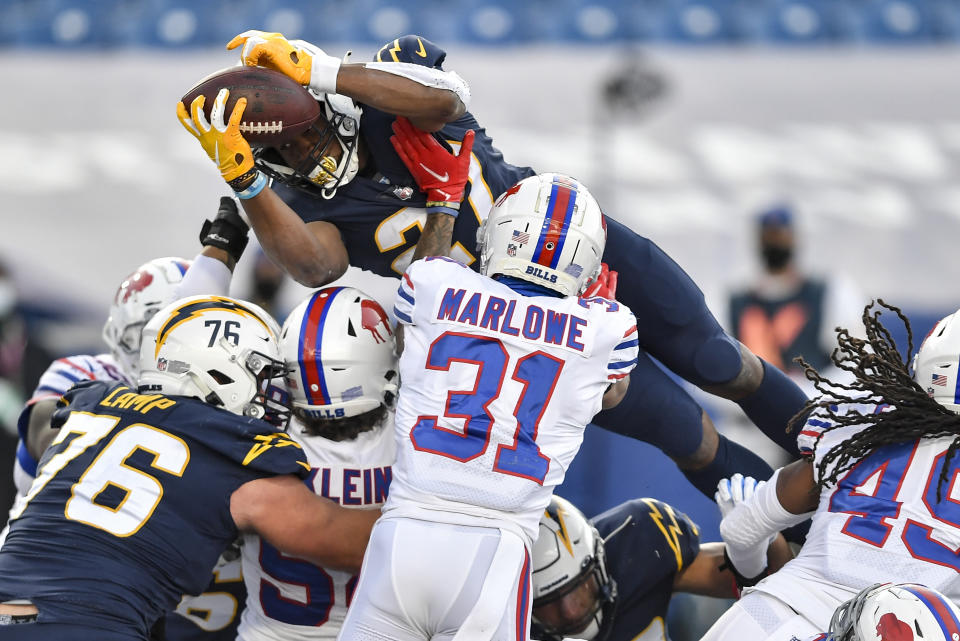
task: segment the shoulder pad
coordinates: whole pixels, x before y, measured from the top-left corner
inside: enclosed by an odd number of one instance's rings
[[[187,411],[201,415],[187,434],[191,439],[201,442],[207,447],[251,470],[267,475],[296,474],[304,478],[311,470],[301,446],[286,433],[277,432],[276,428],[261,420],[236,415],[221,409],[209,406],[196,399],[189,399],[190,403],[182,403],[179,412]]]

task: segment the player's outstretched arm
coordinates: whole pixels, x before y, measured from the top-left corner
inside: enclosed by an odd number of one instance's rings
[[[235,523],[240,530],[255,532],[283,552],[306,558],[324,567],[352,572],[359,571],[372,526],[380,514],[380,509],[347,509],[314,494],[295,476],[286,475],[249,481],[236,490],[231,497],[230,508]]]
[[[377,63],[342,65],[337,80],[337,93],[349,96],[360,103],[372,106],[382,111],[406,117],[418,128],[429,132],[438,131],[447,123],[457,119],[465,113],[466,105],[455,91],[428,86],[404,76],[388,72],[383,65],[400,65],[414,72],[445,73],[406,63],[379,63],[380,68],[373,68]]]
[[[51,420],[53,413],[56,409],[58,398],[48,398],[36,402],[30,409],[26,445],[28,453],[38,462],[46,449],[59,433],[59,431],[51,428]]]
[[[177,288],[176,298],[183,298],[197,295],[228,295],[234,269],[248,242],[249,225],[240,216],[235,198],[225,196],[220,198],[218,210],[213,220],[205,219],[199,237],[203,249],[193,260],[183,279]]]
[[[299,283],[307,287],[322,287],[343,275],[348,266],[348,255],[339,232],[333,224],[323,221],[305,222],[282,200],[269,188],[265,188],[255,197],[242,201],[243,208],[265,253]]]
[[[761,574],[766,567],[766,559],[762,552],[773,537],[782,530],[801,523],[810,517],[818,502],[812,464],[804,460],[800,460],[777,470],[769,481],[758,483],[751,478],[743,478],[739,473],[720,482],[716,496],[723,518],[720,525],[720,529],[730,561],[743,577],[752,578]]]
[[[228,50],[240,47],[241,60],[246,65],[272,68],[319,93],[338,93],[385,112],[410,118],[418,128],[428,131],[438,131],[444,124],[460,117],[466,110],[466,104],[469,100],[469,90],[466,84],[457,74],[419,65],[400,62],[343,64],[340,59],[327,54],[320,48],[301,40],[288,41],[282,34],[252,30],[237,35],[227,46]]]
[[[674,592],[686,592],[708,596],[724,598],[734,598],[739,596],[735,575],[726,564],[724,553],[724,544],[719,542],[702,543],[699,552],[692,563],[675,576]],[[778,535],[767,549],[766,557],[769,573],[777,571],[793,557],[792,551],[782,535]]]
[[[416,181],[419,189],[426,194],[427,219],[414,253],[413,261],[429,256],[448,256],[450,252],[454,226],[469,177],[469,167],[475,133],[471,130],[465,132],[458,155],[451,153],[432,135],[418,128],[408,118],[398,117],[392,125],[394,133],[390,140],[395,150]]]
[[[230,92],[225,89],[219,92],[211,111],[211,118],[208,122],[203,112],[204,96],[197,96],[188,108],[181,102],[177,102],[177,116],[184,128],[198,140],[209,157],[218,167],[223,178],[241,201],[250,223],[267,255],[296,280],[307,287],[320,287],[336,279],[346,271],[348,263],[347,253],[339,233],[333,225],[321,221],[306,223],[268,187],[266,176],[255,169],[251,147],[240,132],[239,126],[246,103],[246,98],[239,99],[229,119],[225,121],[225,106]]]

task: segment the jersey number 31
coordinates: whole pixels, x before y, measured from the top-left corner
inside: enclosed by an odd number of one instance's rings
[[[488,408],[499,397],[510,359],[506,349],[499,339],[447,331],[436,339],[430,347],[426,362],[427,370],[449,371],[453,363],[474,364],[477,369],[473,390],[448,391],[443,417],[463,420],[463,430],[452,430],[438,425],[438,416],[420,416],[410,435],[415,449],[466,462],[482,455],[487,449],[494,420]],[[493,470],[500,473],[526,478],[542,485],[549,468],[549,458],[542,455],[536,441],[540,421],[548,405],[564,364],[562,360],[539,350],[519,358],[512,370],[512,379],[522,384],[523,389],[513,411],[516,422],[513,444],[498,444]]]

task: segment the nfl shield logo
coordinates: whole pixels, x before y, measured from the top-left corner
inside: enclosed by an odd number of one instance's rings
[[[157,370],[162,372],[167,370],[168,362],[166,358],[160,357],[157,362]]]
[[[507,251],[508,256],[513,257],[515,257],[517,248],[516,246],[512,244],[508,244]]]

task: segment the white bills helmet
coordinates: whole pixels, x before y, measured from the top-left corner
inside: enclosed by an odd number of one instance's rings
[[[547,173],[526,178],[509,189],[498,199],[478,231],[477,244],[480,255],[480,272],[489,276],[501,274],[526,280],[559,292],[566,296],[579,295],[590,281],[598,275],[606,240],[606,226],[599,205],[583,184],[562,174]]]
[[[616,586],[606,569],[603,539],[580,511],[568,501],[554,495],[540,520],[538,537],[533,549],[532,593],[533,597],[533,623],[539,638],[550,641],[571,637],[588,641],[599,637],[605,620],[610,621],[616,598]],[[565,619],[574,608],[563,605],[564,599],[573,599],[577,604],[592,603],[574,620]]]
[[[139,373],[139,358],[142,329],[157,311],[174,301],[178,287],[191,262],[174,256],[155,259],[143,264],[122,281],[114,297],[102,334],[103,338],[123,372],[129,379],[136,380]]]
[[[900,584],[878,584],[864,589],[852,599],[838,607],[832,618],[827,639],[831,641],[878,641],[900,639],[915,639],[925,641],[955,641],[960,638],[960,608],[944,595],[937,591],[921,585],[904,583]]]
[[[358,290],[350,287],[329,287],[317,291],[295,308],[288,317],[281,331],[281,349],[288,371],[287,386],[294,407],[308,417],[323,419],[336,419],[356,416],[377,408],[384,403],[386,394],[397,392],[395,342],[388,315],[376,301]]]
[[[141,392],[157,391],[170,395],[194,396],[236,414],[265,420],[278,427],[285,428],[289,417],[289,409],[270,381],[286,374],[278,342],[279,328],[270,315],[253,303],[220,296],[195,296],[180,300],[158,311],[144,328],[140,357],[139,387]]]
[[[945,317],[937,323],[922,343],[913,360],[914,379],[928,394],[935,401],[953,413],[960,413],[960,388],[958,388],[958,367],[960,367],[960,310]]]

